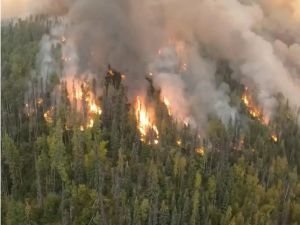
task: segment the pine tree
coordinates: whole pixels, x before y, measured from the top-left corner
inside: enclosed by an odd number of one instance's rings
[[[81,134],[78,130],[75,130],[72,139],[73,148],[73,153],[72,168],[74,176],[74,181],[75,179],[76,184],[82,184],[84,181],[84,155],[83,142]]]
[[[5,134],[2,141],[3,145],[2,146],[2,151],[5,164],[7,164],[9,169],[10,178],[12,179],[12,186],[11,190],[14,197],[17,197],[19,193],[20,187],[21,189],[22,179],[22,171],[21,173],[22,166],[21,155],[18,149],[11,138],[6,134]]]
[[[200,196],[201,180],[201,176],[199,172],[197,172],[195,176],[194,187],[194,191],[192,199],[192,212],[190,220],[190,224],[193,225],[197,225],[200,218]]]
[[[168,205],[164,202],[166,201],[162,201],[159,212],[159,224],[162,225],[168,225],[169,223],[169,219],[170,217]]]
[[[53,173],[58,173],[63,183],[69,185],[70,181],[68,171],[68,167],[66,151],[65,146],[63,142],[63,132],[62,125],[60,120],[58,120],[50,135],[47,139],[47,140],[49,147],[49,152],[51,163],[51,168]],[[55,182],[54,185],[55,187]]]

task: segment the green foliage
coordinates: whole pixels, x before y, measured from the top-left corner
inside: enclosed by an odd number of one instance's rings
[[[68,167],[67,161],[66,150],[65,146],[63,142],[63,131],[60,119],[54,128],[52,132],[47,139],[48,144],[49,148],[49,152],[51,163],[51,169],[58,172],[59,175],[61,179],[64,183],[69,184]]]
[[[13,196],[17,196],[20,187],[22,182],[22,179],[20,175],[22,166],[21,158],[20,153],[13,141],[8,135],[9,134],[5,134],[2,141],[2,156],[4,161],[8,166],[10,177],[12,181],[12,188],[11,188]]]
[[[121,84],[119,90],[111,85],[105,88],[101,101],[103,114],[94,120],[94,128],[88,128],[83,131],[78,128],[76,118],[68,130],[64,127],[67,120],[73,117],[65,94],[52,125],[45,124],[41,108],[31,118],[24,113],[24,94],[27,89],[26,83],[30,78],[34,70],[39,41],[48,28],[45,18],[38,17],[29,21],[20,21],[2,28],[2,97],[2,187],[2,222],[9,225],[32,224],[45,224],[52,225],[65,224],[124,225],[128,224],[141,225],[164,225],[199,224],[218,225],[222,224],[239,225],[246,224],[257,225],[298,224],[300,220],[300,182],[299,178],[300,166],[300,133],[297,121],[287,103],[283,101],[279,104],[277,112],[269,126],[263,125],[246,114],[244,124],[237,124],[226,127],[221,121],[215,118],[208,119],[206,139],[199,139],[194,131],[188,126],[181,126],[169,116],[165,105],[161,103],[159,93],[152,91],[148,93],[149,100],[155,107],[157,123],[160,134],[159,144],[141,142],[137,131],[134,111],[128,103],[126,88]],[[58,75],[54,74],[49,81],[53,86],[58,83]],[[226,76],[226,80],[232,85],[236,94],[240,88]],[[274,142],[269,135],[274,131],[278,136],[278,141]],[[203,147],[204,154],[197,154],[195,148]],[[181,140],[180,144],[176,143],[177,139]]]
[[[9,199],[6,208],[7,206],[7,213],[5,221],[5,224],[10,225],[19,225],[26,224],[26,220],[25,207],[23,203],[19,201],[16,201],[11,199],[10,201]]]
[[[60,203],[61,199],[57,194],[53,193],[48,193],[46,197],[45,196],[45,200],[43,208],[43,216],[42,220],[44,224],[50,224],[55,222],[59,220],[61,212],[60,211]]]
[[[72,193],[73,212],[76,216],[74,220],[75,225],[76,224],[80,224],[85,225],[83,224],[88,224],[93,216],[94,210],[93,211],[93,206],[96,200],[96,191],[91,189],[90,189],[84,185],[79,185],[78,187],[74,187]]]

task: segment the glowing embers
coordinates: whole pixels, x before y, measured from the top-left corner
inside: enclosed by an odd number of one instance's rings
[[[37,105],[40,106],[43,104],[44,100],[42,98],[38,98],[36,101]]]
[[[273,133],[271,136],[272,141],[275,143],[277,143],[278,142],[278,138],[277,134]]]
[[[199,147],[195,149],[195,152],[201,156],[203,156],[205,154],[205,150],[204,147]]]
[[[177,139],[176,142],[176,143],[178,146],[182,146],[182,140],[181,139]]]
[[[92,128],[94,125],[94,120],[92,119],[91,118],[88,122],[87,127]]]
[[[170,107],[170,101],[165,97],[163,97],[163,101],[168,111],[168,115],[171,116],[172,115]]]
[[[239,151],[241,151],[243,149],[245,141],[245,136],[242,134],[239,138],[239,139],[234,142],[236,143],[233,143],[233,149]]]
[[[53,107],[49,107],[51,108],[47,110],[43,115],[45,120],[48,124],[52,124],[54,121],[55,108]]]
[[[149,144],[158,144],[159,142],[159,132],[157,127],[154,123],[154,118],[153,113],[150,113],[150,110],[146,108],[144,101],[138,96],[136,100],[135,111],[137,123],[137,126],[140,133],[141,141],[142,141]]]
[[[262,111],[257,105],[250,94],[247,87],[246,87],[244,92],[241,98],[243,102],[247,108],[247,109],[249,113],[253,118],[258,120],[259,121],[263,124],[266,125],[269,123],[269,119],[268,118],[264,116]]]
[[[100,107],[93,101],[91,103],[90,101],[89,108],[90,112],[96,114],[101,115],[102,113],[102,111]]]

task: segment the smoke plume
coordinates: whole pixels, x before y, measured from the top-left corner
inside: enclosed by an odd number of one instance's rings
[[[177,118],[193,118],[197,123],[204,124],[209,114],[213,114],[221,118],[224,123],[235,117],[235,109],[231,106],[228,94],[230,90],[226,84],[217,84],[216,79],[217,60],[226,60],[234,72],[234,78],[245,85],[253,87],[259,103],[267,117],[271,117],[277,104],[276,94],[282,93],[293,107],[300,107],[300,90],[299,86],[300,72],[299,57],[300,53],[299,40],[300,25],[299,0],[257,0],[253,1],[245,0],[190,0],[186,1],[174,0],[141,1],[127,0],[90,0],[82,1],[76,0],[52,1],[45,0],[31,5],[36,12],[46,12],[51,15],[63,15],[68,25],[65,33],[67,40],[71,42],[76,52],[74,54],[77,74],[87,70],[98,75],[109,64],[127,74],[127,82],[131,89],[136,90],[143,87],[146,71],[153,73],[154,83],[171,103],[173,112]],[[178,52],[175,46],[169,46],[170,39],[184,43],[184,51]],[[163,54],[157,54],[161,49],[165,49]],[[184,61],[184,69],[182,70],[182,61]]]

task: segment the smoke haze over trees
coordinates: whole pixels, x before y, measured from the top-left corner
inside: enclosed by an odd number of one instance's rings
[[[1,222],[8,225],[33,224],[154,225],[220,225],[249,224],[253,225],[298,224],[300,220],[300,128],[299,124],[300,90],[300,4],[298,0],[222,0],[218,1],[200,0],[181,1],[177,0],[138,1],[130,0],[59,0],[20,1],[21,15],[31,15],[23,19],[2,20],[1,114],[2,192]],[[6,17],[15,16],[16,8],[11,13],[7,7]]]
[[[227,93],[223,86],[215,83],[216,63],[221,60],[227,61],[235,79],[239,82],[251,88],[257,95],[258,102],[264,113],[271,117],[278,103],[277,94],[281,92],[295,110],[300,106],[299,73],[299,33],[300,21],[298,0],[284,1],[277,0],[267,1],[262,0],[250,1],[231,0],[227,1],[192,0],[185,2],[175,0],[145,1],[120,0],[114,1],[104,0],[100,1],[94,0],[81,1],[75,0],[53,1],[44,0],[29,4],[29,13],[46,13],[50,15],[60,15],[69,24],[65,31],[68,39],[73,42],[74,48],[78,58],[77,66],[80,71],[97,71],[108,63],[113,63],[115,67],[127,73],[129,89],[134,90],[144,85],[143,75],[155,59],[158,50],[165,47],[172,40],[183,42],[185,46],[185,58],[187,65],[186,76],[177,82],[182,98],[186,98],[190,105],[199,105],[199,100],[212,96],[210,101],[201,100],[202,108],[193,107],[188,110],[191,115],[199,123],[203,123],[204,117],[211,113],[218,115],[225,122],[234,117],[235,111],[228,100]],[[162,89],[166,89],[174,78],[171,75],[169,80]],[[211,71],[203,73],[205,67]],[[197,66],[202,63],[208,66]]]

